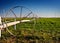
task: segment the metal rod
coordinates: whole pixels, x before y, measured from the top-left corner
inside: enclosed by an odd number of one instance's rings
[[[16,25],[14,25],[14,29],[16,30]],[[16,17],[15,20],[16,22]]]
[[[21,20],[22,12],[22,6],[21,8],[20,14],[20,18]]]

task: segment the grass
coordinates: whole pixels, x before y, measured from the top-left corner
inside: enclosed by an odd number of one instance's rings
[[[34,26],[34,21],[31,22],[19,23],[19,24],[17,24],[17,29],[15,30],[13,28],[14,28],[14,26],[9,27],[9,30],[16,35],[16,37],[12,36],[7,31],[2,32],[3,35],[2,35],[2,41],[4,43],[3,40],[6,42],[8,41],[10,41],[10,38],[12,40],[14,39],[14,41],[13,42],[15,43],[18,42],[19,43],[21,42],[21,43],[44,43],[45,42],[45,43],[49,43],[50,42],[51,43],[59,42],[60,39],[60,18],[37,18],[35,22],[36,22]],[[8,21],[13,20],[9,18],[9,19],[7,19]],[[26,18],[26,19],[31,19],[31,18]],[[20,20],[18,17],[17,20]],[[14,38],[12,39],[12,38]],[[5,39],[5,40],[4,39]],[[9,39],[9,40],[8,39]]]

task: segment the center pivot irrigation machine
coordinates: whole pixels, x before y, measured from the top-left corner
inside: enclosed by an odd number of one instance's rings
[[[2,32],[5,28],[10,34],[15,36],[15,34],[10,31],[9,28],[9,27],[14,26],[14,28],[12,29],[17,30],[17,26],[15,26],[22,23],[22,22],[26,23],[24,22],[32,22],[33,20],[33,25],[32,25],[34,28],[36,21],[35,23],[35,18],[36,18],[34,13],[33,15],[33,12],[29,9],[23,6],[16,6],[14,7],[9,9],[5,15],[3,15],[5,16],[1,18],[0,16],[0,38],[1,36],[1,32],[2,34],[1,30]],[[17,20],[18,17],[19,20]],[[20,24],[19,28],[21,26]],[[22,24],[22,26],[23,26],[23,25]],[[11,29],[11,28],[10,27],[10,29]]]

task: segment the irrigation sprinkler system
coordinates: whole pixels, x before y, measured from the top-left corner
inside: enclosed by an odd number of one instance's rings
[[[35,19],[36,18],[35,16],[31,10],[23,6],[16,6],[11,8],[8,10],[5,16],[4,16],[3,20],[1,19],[1,17],[0,17],[0,37],[1,37],[1,32],[3,30],[6,29],[11,35],[16,36],[15,34],[9,30],[9,28],[10,26],[14,26],[13,30],[17,30],[17,27],[16,24],[18,25],[18,24],[21,24],[22,22],[32,22],[33,21],[34,23],[33,23],[34,25],[32,25],[34,27],[36,22],[35,22]],[[19,20],[16,19],[19,18]],[[27,18],[30,18],[30,19],[27,19]],[[2,22],[2,21],[4,21]],[[1,21],[2,20],[2,21]],[[26,23],[25,24],[26,24]],[[21,26],[21,25],[20,25]],[[10,29],[11,29],[11,28]]]
[[[9,9],[6,13],[4,17],[0,17],[0,38],[1,38],[1,35],[4,36],[2,35],[3,32],[8,32],[10,35],[13,35],[13,36],[19,36],[16,34],[18,31],[15,30],[20,30],[20,29],[27,29],[28,30],[28,29],[34,29],[34,32],[35,32],[35,29],[37,29],[35,28],[37,26],[38,27],[39,24],[35,22],[39,22],[36,20],[38,16],[33,13],[31,10],[23,6],[16,6]],[[57,32],[53,34],[53,30],[52,29],[48,31],[47,30],[44,30],[39,28],[39,31],[36,33],[41,32],[38,34],[36,38],[38,38],[39,41],[41,39],[43,40],[41,42],[44,43],[47,40],[48,37],[50,37],[48,42],[51,42],[51,41],[56,39],[57,41],[56,43],[58,43],[58,38],[59,36],[57,35],[57,33],[60,34],[60,32],[54,31],[54,32]],[[26,24],[32,24],[32,25],[30,25],[31,27],[28,28],[29,25]],[[25,36],[25,33],[21,31],[21,33],[24,33]],[[32,31],[31,34],[33,33],[34,34]],[[43,25],[44,26],[45,23]],[[26,26],[25,28],[24,26]],[[41,34],[41,36],[39,34]],[[44,36],[46,34],[46,36]],[[47,38],[46,36],[48,36]],[[25,30],[22,30],[25,31]],[[17,33],[20,34],[20,33]],[[41,38],[38,37],[41,37]],[[46,37],[46,40],[45,37]],[[2,12],[2,13],[4,13]],[[23,28],[22,27],[23,26]],[[32,36],[33,37],[33,35]],[[54,35],[56,35],[54,36]],[[41,22],[40,22],[41,23]],[[42,23],[43,23],[43,22]],[[36,24],[37,24],[37,25]],[[53,25],[52,25],[53,26]],[[19,28],[19,29],[18,28]],[[38,29],[38,28],[37,28]],[[20,32],[20,31],[19,31]],[[6,33],[5,33],[6,34]],[[7,36],[7,35],[6,35]],[[26,35],[27,36],[27,35]],[[39,35],[39,36],[38,36]],[[35,38],[35,37],[34,37]],[[59,39],[60,39],[60,38]]]

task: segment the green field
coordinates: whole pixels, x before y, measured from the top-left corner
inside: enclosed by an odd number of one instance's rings
[[[16,25],[17,29],[16,30],[12,29],[14,28],[14,26],[8,27],[11,32],[15,34],[15,36],[10,35],[6,30],[6,28],[3,32],[2,30],[2,38],[0,40],[1,40],[0,43],[11,43],[9,42],[16,43],[59,43],[60,39],[60,18],[38,18],[34,21],[22,23],[20,23]],[[12,20],[13,22],[13,19],[7,19],[8,21]],[[17,20],[20,20],[18,17]],[[32,19],[30,18],[25,18],[28,19]]]

